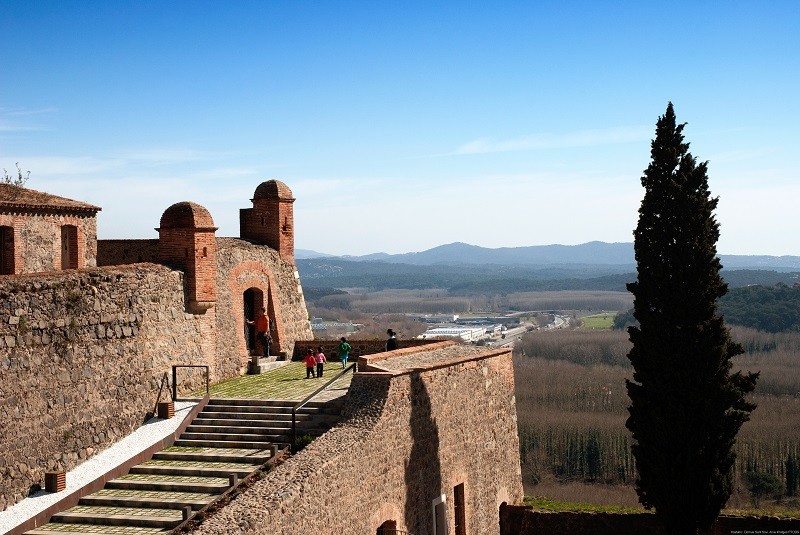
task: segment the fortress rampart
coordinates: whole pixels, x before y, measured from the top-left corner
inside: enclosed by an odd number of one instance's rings
[[[255,348],[254,334],[246,323],[262,305],[273,322],[271,353],[292,355],[296,341],[313,339],[293,252],[292,193],[284,183],[272,180],[259,185],[247,215],[247,239],[216,237],[213,219],[204,207],[187,201],[170,206],[161,217],[158,240],[96,240],[96,207],[24,188],[0,187],[0,274],[0,476],[0,511],[20,500],[44,480],[45,471],[69,470],[89,456],[130,433],[154,407],[162,376],[176,364],[209,365],[211,383],[242,374]],[[201,386],[199,372],[181,371],[178,385],[185,391]],[[71,255],[68,262],[59,260],[61,250]],[[33,263],[20,261],[29,256],[38,260]]]
[[[454,526],[459,500],[467,533],[498,533],[500,503],[515,503],[522,495],[511,350],[487,350],[445,343],[399,351],[396,358],[380,361],[381,367],[364,362],[367,371],[355,374],[350,387],[344,421],[274,470],[194,530],[201,535],[242,533],[269,534],[310,534],[375,533],[379,525],[419,535],[432,533],[435,507],[447,508],[448,533],[457,533]],[[392,359],[401,367],[391,368]]]

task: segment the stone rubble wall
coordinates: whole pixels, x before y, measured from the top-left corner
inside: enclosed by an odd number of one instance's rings
[[[352,379],[343,421],[274,470],[192,531],[198,534],[333,534],[374,533],[384,521],[395,521],[397,529],[417,535],[432,534],[433,500],[445,495],[449,533],[454,533],[454,486],[464,484],[467,533],[498,534],[500,504],[518,502],[522,497],[522,488],[511,354],[508,350],[458,356],[451,361],[411,371],[357,373]]]
[[[121,439],[142,423],[146,413],[154,408],[162,375],[174,364],[207,364],[223,369],[202,339],[216,321],[213,311],[199,317],[185,313],[182,273],[159,265],[139,264],[127,267],[102,268],[0,278],[0,415],[0,511],[24,498],[34,485],[43,485],[45,471],[70,470],[87,457]],[[203,385],[199,372],[182,370],[178,377],[182,391]],[[161,400],[169,399],[170,394],[164,390]]]

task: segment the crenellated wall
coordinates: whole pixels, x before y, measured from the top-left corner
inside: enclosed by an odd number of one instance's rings
[[[500,503],[516,503],[522,496],[511,350],[490,351],[446,342],[421,349],[400,350],[400,369],[388,369],[386,360],[381,361],[384,371],[358,372],[351,381],[344,421],[271,472],[221,510],[205,520],[193,533],[202,534],[313,534],[374,533],[385,521],[394,521],[396,529],[416,535],[432,534],[434,501],[444,496],[449,533],[455,533],[454,518],[455,487],[463,484],[467,533],[498,533]]]

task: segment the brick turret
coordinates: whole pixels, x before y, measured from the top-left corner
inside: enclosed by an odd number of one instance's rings
[[[281,258],[294,264],[294,237],[293,204],[295,200],[289,187],[281,181],[275,180],[269,180],[259,185],[255,191],[252,201],[253,207],[240,210],[240,234],[241,238],[257,244],[266,245],[278,252]]]
[[[185,273],[185,285],[187,309],[194,313],[202,313],[215,305],[217,299],[216,278],[216,242],[214,222],[208,210],[202,206],[191,202],[179,202],[169,207],[163,214],[160,221],[160,227],[156,229],[159,233],[159,261],[183,269]]]

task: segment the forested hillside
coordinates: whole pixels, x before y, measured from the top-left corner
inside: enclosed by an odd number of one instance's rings
[[[458,264],[416,265],[375,261],[355,261],[336,258],[297,259],[297,264],[304,288],[363,288],[375,291],[390,289],[445,289],[453,295],[465,296],[484,295],[506,295],[519,292],[573,290],[626,291],[625,284],[636,279],[635,273],[622,266],[578,264],[528,266],[495,264]],[[723,270],[723,276],[731,288],[756,284],[770,286],[780,283],[791,285],[800,281],[800,273],[753,270]]]
[[[779,284],[774,286],[765,286],[757,285],[730,289],[728,294],[721,299],[719,305],[720,311],[724,316],[727,323],[749,327],[770,333],[793,331],[800,331],[800,286],[789,287],[784,284]]]

